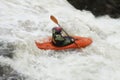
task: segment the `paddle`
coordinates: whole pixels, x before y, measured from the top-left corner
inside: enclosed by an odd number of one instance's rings
[[[51,15],[50,18],[50,19],[60,27],[61,27],[66,34],[66,35],[70,37],[68,33],[64,30],[58,22],[58,21],[55,17]]]
[[[50,19],[60,27],[61,27],[68,37],[70,37],[68,33],[64,30],[58,22],[58,20],[52,15],[51,14]],[[78,45],[76,46],[81,47],[75,42],[74,41],[75,45]]]

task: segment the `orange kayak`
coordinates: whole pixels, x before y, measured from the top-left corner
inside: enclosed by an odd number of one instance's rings
[[[79,36],[74,36],[73,38],[75,39],[75,43],[72,43],[72,44],[66,46],[63,46],[63,47],[58,47],[53,45],[51,41],[52,38],[48,38],[48,41],[46,40],[46,42],[43,41],[43,42],[38,42],[38,41],[35,41],[36,46],[40,49],[43,49],[43,50],[65,50],[65,49],[75,49],[75,48],[83,48],[89,45],[92,43],[92,39],[91,38],[86,38],[86,37],[79,37]],[[75,44],[76,43],[76,44]]]

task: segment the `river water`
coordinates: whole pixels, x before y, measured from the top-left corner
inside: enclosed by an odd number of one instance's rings
[[[73,7],[65,0],[0,0],[0,54],[13,54],[13,58],[9,58],[4,56],[0,56],[0,64],[2,65],[6,65],[10,66],[14,70],[25,77],[25,80],[120,80],[120,75],[119,77],[120,71],[120,19],[113,19],[106,15],[106,16],[95,18],[90,11],[83,11],[77,10]],[[54,15],[59,21],[59,22],[66,31],[71,35],[75,35],[79,36],[90,37],[93,39],[93,43],[89,46],[85,48],[81,49],[75,49],[62,51],[58,51],[46,50],[48,51],[38,49],[35,45],[34,41],[37,40],[45,38],[51,36],[51,30],[54,26],[58,26],[55,24],[49,19],[50,15]]]

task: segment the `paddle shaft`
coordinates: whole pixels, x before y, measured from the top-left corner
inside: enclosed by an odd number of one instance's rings
[[[60,27],[61,27],[67,36],[70,37],[70,35],[62,28],[60,24],[56,24]]]

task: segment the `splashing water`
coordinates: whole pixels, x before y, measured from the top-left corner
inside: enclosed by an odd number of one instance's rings
[[[96,18],[89,12],[87,11],[81,11],[77,10],[70,5],[66,0],[12,0],[1,0],[0,3],[0,11],[1,9],[0,16],[0,43],[4,43],[4,45],[1,45],[0,50],[3,50],[4,46],[8,43],[12,44],[13,49],[13,58],[10,59],[2,56],[0,56],[0,61],[1,65],[3,64],[11,66],[14,70],[26,77],[26,80],[119,80],[120,78],[119,73],[120,75],[120,33],[120,19],[114,19],[110,18],[107,16]],[[70,50],[62,51],[54,51],[48,50],[46,51],[38,49],[35,45],[34,40],[37,40],[51,36],[51,29],[57,25],[53,23],[49,18],[50,14],[56,16],[59,20],[59,22],[69,34],[81,36],[91,37],[93,40],[93,44],[83,49]]]

